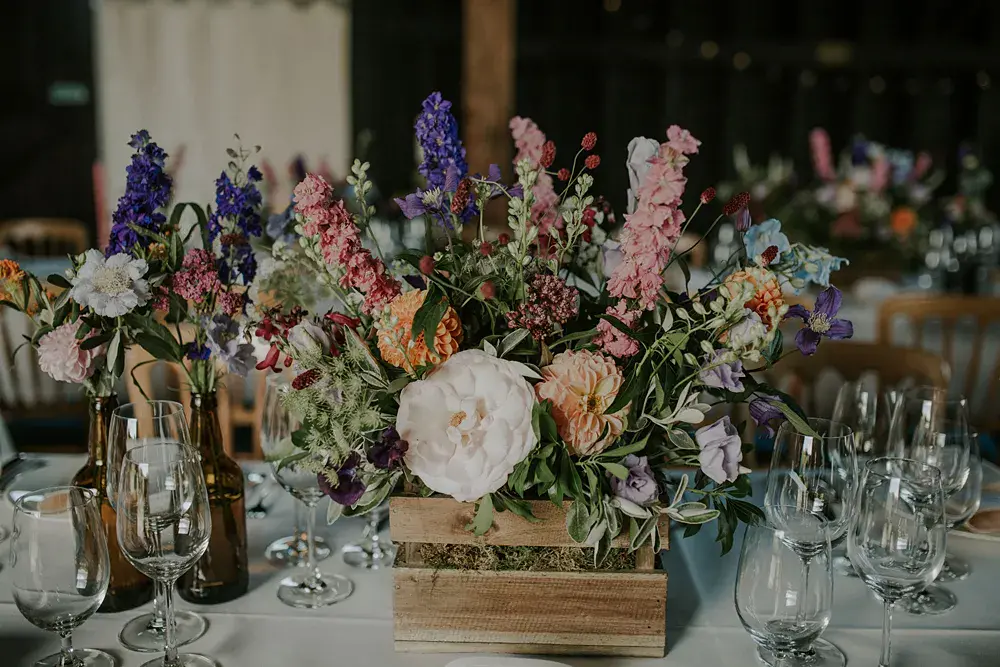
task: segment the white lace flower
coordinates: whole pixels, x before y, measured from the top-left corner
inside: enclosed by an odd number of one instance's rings
[[[149,300],[150,294],[147,282],[143,278],[148,268],[145,260],[133,258],[126,253],[119,253],[105,259],[99,251],[92,249],[87,251],[85,262],[72,281],[73,287],[69,296],[82,306],[87,307],[100,316],[115,317],[123,315],[144,304]]]
[[[396,427],[401,437],[410,444],[404,460],[408,468],[433,490],[464,502],[474,501],[501,488],[518,463],[528,456],[537,443],[531,424],[535,394],[516,364],[478,350],[465,350],[455,354],[423,380],[410,383],[401,392]]]

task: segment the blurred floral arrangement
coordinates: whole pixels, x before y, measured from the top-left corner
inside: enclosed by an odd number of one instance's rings
[[[810,133],[810,147],[817,184],[796,193],[780,213],[788,228],[804,235],[810,242],[822,244],[837,250],[868,251],[889,248],[910,258],[918,253],[921,240],[934,221],[933,192],[943,180],[943,173],[933,170],[929,154],[889,148],[858,135],[840,155],[839,161],[835,163],[828,134],[820,127]]]
[[[0,269],[4,304],[29,315],[36,328],[27,343],[37,348],[40,368],[56,380],[84,385],[91,396],[110,396],[123,372],[127,347],[137,344],[157,358],[179,363],[194,394],[212,393],[224,372],[246,373],[253,364],[253,346],[241,336],[247,289],[256,276],[256,262],[249,240],[261,234],[259,170],[245,164],[253,152],[242,148],[229,149],[229,167],[217,180],[215,208],[183,203],[168,209],[173,181],[166,168],[167,155],[143,129],[130,138],[134,153],[127,169],[127,185],[114,213],[109,245],[103,252],[94,248],[74,257],[65,276],[53,275],[46,279],[51,288],[45,288],[39,279],[9,262]],[[181,220],[186,209],[192,211],[196,222],[185,232]],[[194,333],[186,339],[182,336],[182,324]]]
[[[736,180],[721,182],[717,189],[720,198],[727,200],[741,192],[747,192],[750,196],[749,212],[753,221],[761,221],[779,214],[784,206],[792,197],[795,191],[797,181],[791,159],[784,158],[777,154],[771,154],[767,165],[756,165],[751,162],[746,147],[741,144],[733,148],[733,162],[736,172]]]
[[[986,203],[986,196],[993,184],[993,173],[983,165],[979,157],[969,145],[962,145],[959,154],[960,171],[958,177],[958,192],[941,198],[940,202],[944,223],[960,231],[970,231],[997,224],[997,215],[988,209]]]
[[[312,314],[281,299],[256,305],[250,331],[272,345],[260,368],[293,367],[295,376],[284,401],[303,423],[277,461],[314,470],[331,502],[329,519],[369,511],[402,483],[423,495],[442,494],[478,506],[468,529],[485,534],[496,512],[508,511],[535,521],[525,498],[547,498],[560,506],[568,499],[567,531],[576,542],[593,547],[595,564],[607,557],[613,537],[627,525],[633,550],[646,543],[659,544],[658,515],[689,525],[688,534],[715,519],[723,551],[728,550],[739,521],[756,521],[760,511],[743,499],[751,493],[739,428],[728,416],[703,426],[713,404],[749,402],[751,414],[763,428],[782,418],[809,432],[801,412],[787,396],[757,380],[750,372],[778,362],[784,351],[778,324],[787,316],[804,320],[795,342],[802,353],[812,353],[822,337],[849,338],[852,324],[836,318],[841,294],[827,283],[840,261],[822,250],[789,243],[777,224],[748,235],[746,247],[703,289],[675,293],[664,288],[663,271],[682,258],[674,244],[715,196],[713,188],[702,192],[689,218],[681,209],[687,182],[683,170],[701,143],[679,126],[670,126],[663,141],[638,136],[629,144],[629,207],[618,242],[601,245],[592,220],[611,214],[593,195],[597,135],[588,133],[564,168],[556,168],[557,149],[528,118],[513,118],[516,182],[505,182],[496,164],[485,175],[470,174],[450,103],[435,92],[425,100],[415,125],[425,185],[397,202],[408,217],[425,217],[441,228],[445,246],[403,251],[398,264],[388,266],[370,232],[368,164],[355,160],[349,180],[357,199],[353,214],[322,176],[311,174],[295,187],[293,212],[298,242],[315,278],[338,296],[338,308]],[[782,283],[826,286],[813,312],[784,303]],[[505,203],[509,230],[487,241],[483,210],[495,198]],[[740,194],[714,220],[745,211],[749,198]],[[668,470],[668,466],[695,466],[693,477]]]

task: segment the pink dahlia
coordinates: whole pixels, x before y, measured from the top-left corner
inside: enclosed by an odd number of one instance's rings
[[[38,344],[38,356],[40,369],[57,381],[79,384],[92,376],[95,370],[95,359],[104,354],[104,345],[86,351],[80,348],[81,340],[76,340],[76,334],[81,324],[79,320],[71,323],[63,324],[40,338]]]
[[[542,368],[543,381],[534,387],[539,401],[552,401],[552,413],[560,436],[566,443],[571,454],[579,456],[593,455],[605,450],[622,433],[627,407],[613,414],[606,414],[606,410],[612,405],[623,383],[623,375],[612,359],[597,353],[583,350],[577,352],[567,351],[556,355],[551,364]]]

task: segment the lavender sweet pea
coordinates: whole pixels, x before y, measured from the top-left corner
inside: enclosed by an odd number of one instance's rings
[[[402,439],[394,426],[390,426],[383,431],[380,441],[372,446],[368,454],[368,460],[377,468],[384,470],[393,470],[401,467],[404,456],[408,450],[409,446],[408,442]]]
[[[707,359],[705,367],[699,374],[699,378],[706,386],[725,390],[738,393],[745,391],[741,380],[745,375],[742,362],[738,359],[727,361],[732,355],[728,352],[723,350],[715,350],[713,354]]]
[[[788,311],[784,318],[800,317],[806,325],[796,334],[796,345],[802,354],[808,356],[814,354],[822,337],[826,337],[835,340],[851,338],[853,334],[853,326],[850,321],[835,318],[840,308],[842,300],[842,294],[837,288],[830,286],[817,297],[815,308],[812,313],[799,304],[793,305]]]
[[[345,460],[336,472],[337,485],[333,486],[325,474],[318,474],[319,489],[334,502],[349,507],[357,503],[367,490],[364,484],[357,476],[360,457],[356,452],[352,452]]]
[[[701,449],[699,456],[699,461],[702,472],[717,484],[735,481],[739,475],[748,470],[739,465],[742,460],[742,441],[736,429],[732,424],[728,416],[724,416],[715,423],[711,425],[700,429],[695,432],[695,440]]]
[[[646,457],[638,457],[634,455],[628,455],[622,460],[622,464],[630,471],[627,480],[622,480],[616,477],[611,477],[610,482],[612,491],[616,497],[627,500],[640,506],[648,506],[656,500],[659,494],[658,488],[651,468]]]

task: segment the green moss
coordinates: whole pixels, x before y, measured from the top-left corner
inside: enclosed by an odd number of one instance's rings
[[[588,548],[564,548],[517,546],[420,544],[418,551],[422,566],[434,569],[501,570],[512,571],[610,571],[635,569],[636,562],[635,553],[630,553],[625,549],[612,549],[604,563],[598,568],[593,568],[593,550]],[[407,566],[406,550],[400,548],[396,561],[396,565]]]

